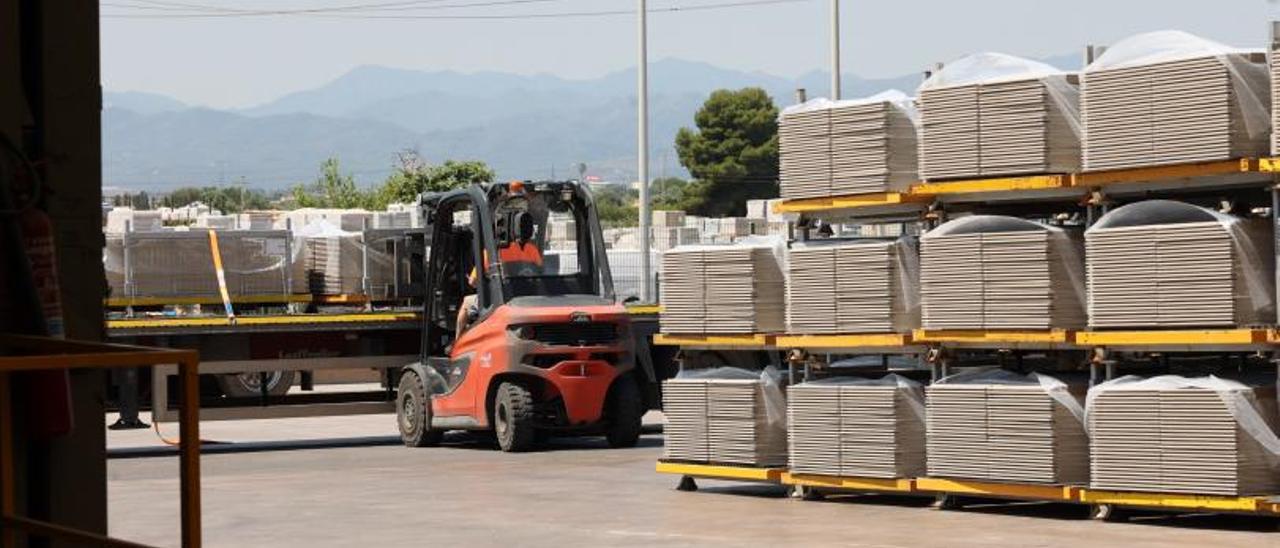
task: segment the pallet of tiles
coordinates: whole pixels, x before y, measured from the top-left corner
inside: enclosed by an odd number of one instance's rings
[[[1090,392],[1088,418],[1091,437],[1091,488],[1102,490],[1236,496],[1275,494],[1280,488],[1280,478],[1270,466],[1280,443],[1275,434],[1275,387],[1273,382],[1247,384],[1213,377],[1192,378],[1166,376],[1147,379],[1126,377],[1094,387]]]
[[[1265,155],[1270,148],[1269,137],[1271,97],[1270,76],[1263,51],[1236,49],[1179,31],[1162,31],[1133,36],[1112,46],[1083,71],[1081,105],[1084,134],[1084,170],[1094,171],[1225,160]]]
[[[792,474],[877,478],[910,478],[922,475],[925,470],[925,414],[922,386],[895,374],[879,379],[841,378],[814,381],[790,387],[788,393],[789,470]]]
[[[663,255],[661,296],[664,307],[660,317],[660,327],[664,334],[737,334],[781,332],[785,326],[785,278],[776,249],[762,245],[726,245],[722,246],[685,246],[670,250]]]
[[[177,231],[165,230],[152,232],[133,232],[121,234],[107,234],[103,262],[112,297],[184,298],[220,299],[220,289],[208,230]],[[286,279],[290,262],[286,252],[287,231],[218,231],[218,248],[228,295],[232,297],[288,294]]]
[[[1089,322],[1091,328],[1169,328],[1246,326],[1275,321],[1273,244],[1269,224],[1264,220],[1245,220],[1181,202],[1152,200],[1121,206],[1101,218],[1086,233]]]
[[[818,99],[785,110],[780,118],[779,130],[782,197],[786,199],[815,198],[842,195],[905,191],[917,178],[917,136],[916,114],[913,99],[900,92],[892,90],[867,98],[832,102]]]
[[[884,240],[819,242],[794,247],[789,251],[787,293],[787,332],[794,334],[836,334],[905,332],[919,326],[917,241],[908,236],[893,242]]]
[[[1041,63],[998,53],[980,53],[963,58],[948,65],[925,81],[919,92],[921,131],[919,159],[922,178],[930,181],[1029,174],[1074,172],[1079,168],[1080,135],[1078,116],[1078,77]]]
[[[1088,481],[1088,440],[1082,422],[1081,396],[1084,391],[1081,385],[1069,386],[1053,378],[1041,378],[1038,374],[1023,376],[1001,370],[981,373],[956,375],[927,387],[927,470],[930,477],[1031,484],[1082,484]]]
[[[663,382],[663,405],[667,420],[664,460],[758,467],[771,467],[785,464],[787,457],[785,414],[785,395],[777,382],[765,382],[761,373],[729,368],[719,368],[670,379]]]
[[[967,329],[1009,330],[1018,329],[1042,330],[1079,328],[1085,324],[1083,255],[1078,232],[1011,217],[976,215],[949,221],[921,237],[920,279],[923,328],[932,330]]]

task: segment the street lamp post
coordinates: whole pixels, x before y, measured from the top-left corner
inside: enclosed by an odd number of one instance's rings
[[[648,157],[649,150],[648,119],[647,50],[647,11],[646,0],[638,0],[638,64],[637,68],[638,80],[638,136],[639,220],[640,264],[642,275],[641,301],[649,304],[654,301],[652,293],[652,276],[650,260],[650,223],[651,219],[649,194]]]

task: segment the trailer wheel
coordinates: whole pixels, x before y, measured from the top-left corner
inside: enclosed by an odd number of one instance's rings
[[[397,412],[397,421],[402,441],[407,447],[427,447],[439,444],[443,436],[443,431],[430,428],[431,419],[430,400],[423,381],[415,371],[405,371],[401,377],[398,389],[396,406]]]
[[[640,393],[633,376],[628,374],[617,379],[612,386],[606,402],[606,417],[609,422],[606,433],[606,438],[610,447],[617,448],[635,447],[642,431],[643,403]]]
[[[216,375],[217,384],[223,395],[234,398],[252,398],[261,396],[261,373],[243,373],[241,374],[228,374]],[[273,396],[282,396],[288,393],[295,382],[297,371],[274,371],[267,374],[268,395]]]
[[[499,387],[494,401],[493,424],[499,446],[503,452],[523,452],[529,450],[535,444],[536,430],[533,423],[533,398],[531,392],[523,386],[510,382],[504,382]]]

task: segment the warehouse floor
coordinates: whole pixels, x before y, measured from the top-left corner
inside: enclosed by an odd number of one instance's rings
[[[673,491],[677,478],[655,473],[652,466],[661,453],[662,435],[646,435],[638,449],[610,450],[597,440],[556,440],[548,450],[529,454],[504,454],[470,435],[451,436],[447,447],[414,450],[392,445],[207,454],[204,458],[204,535],[208,546],[437,546],[694,545],[727,546],[793,544],[859,546],[963,546],[986,547],[1067,546],[1216,546],[1275,545],[1274,521],[1242,517],[1152,517],[1136,523],[1114,524],[1084,520],[1082,508],[1056,505],[994,504],[957,511],[935,511],[920,499],[874,497],[818,502],[791,500],[777,487],[704,482],[699,493]],[[177,537],[177,460],[170,457],[113,458],[109,463],[110,531],[113,536],[156,545],[175,546]],[[374,441],[388,442],[395,429],[391,416],[206,423],[205,434],[216,433],[221,441],[258,441],[272,439],[314,439],[346,433],[381,436]],[[155,444],[148,431],[111,432],[110,445],[116,449]]]

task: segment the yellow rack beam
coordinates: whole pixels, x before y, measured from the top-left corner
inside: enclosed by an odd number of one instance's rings
[[[1080,502],[1092,504],[1106,504],[1192,511],[1245,512],[1280,515],[1280,502],[1273,501],[1268,497],[1239,497],[1154,493],[1119,492],[1082,489],[1080,493]]]
[[[656,305],[628,305],[626,308],[628,313],[634,315],[642,315],[659,314],[662,310],[662,306],[654,304]]]
[[[672,474],[699,478],[779,483],[786,469],[780,468],[759,468],[739,466],[681,463],[666,461],[657,461],[656,468],[657,473]]]
[[[918,329],[913,331],[913,338],[915,342],[924,343],[1007,343],[1014,344],[1025,343],[1070,344],[1076,342],[1076,332],[1067,330],[1028,331],[1014,330],[934,330]]]
[[[774,335],[756,334],[704,335],[700,334],[681,335],[664,334],[654,334],[653,344],[668,346],[741,347],[764,347],[771,346],[774,341]]]
[[[774,213],[799,213],[880,206],[889,206],[916,203],[923,203],[929,201],[930,197],[923,195],[893,192],[886,193],[872,193],[818,198],[788,200],[774,204]]]
[[[934,196],[938,195],[1020,191],[1047,190],[1072,187],[1072,176],[1067,174],[1048,174],[1041,175],[963,180],[931,182],[921,182],[912,186],[910,192],[911,196]]]
[[[268,316],[238,316],[234,323],[226,317],[194,317],[119,319],[107,320],[107,329],[198,327],[215,327],[235,325],[263,326],[274,325],[323,324],[344,323],[415,322],[421,320],[417,313],[369,313],[359,314]]]
[[[1220,330],[1169,330],[1147,331],[1140,330],[1122,331],[1084,331],[1076,333],[1076,340],[1079,344],[1097,346],[1154,345],[1176,345],[1183,346],[1198,345],[1273,344],[1280,343],[1280,334],[1274,329],[1224,329]]]
[[[1275,159],[1242,158],[1233,160],[1150,167],[1082,173],[1073,176],[1075,186],[1094,187],[1120,183],[1135,183],[1201,177],[1230,175],[1244,173],[1254,173],[1275,170]],[[1263,169],[1264,161],[1267,169]]]
[[[792,485],[821,488],[840,489],[855,491],[863,491],[909,493],[916,491],[916,480],[909,478],[886,479],[878,478],[850,477],[809,474],[794,474],[789,472],[782,474],[781,481],[784,485]]]
[[[983,496],[1035,500],[1070,502],[1079,502],[1081,488],[1073,486],[1001,483],[926,477],[916,479],[916,490],[958,495]]]
[[[911,333],[883,333],[877,334],[821,335],[780,335],[776,337],[775,342],[777,346],[785,348],[855,348],[878,347],[896,347],[905,346],[911,343],[913,339]]]

